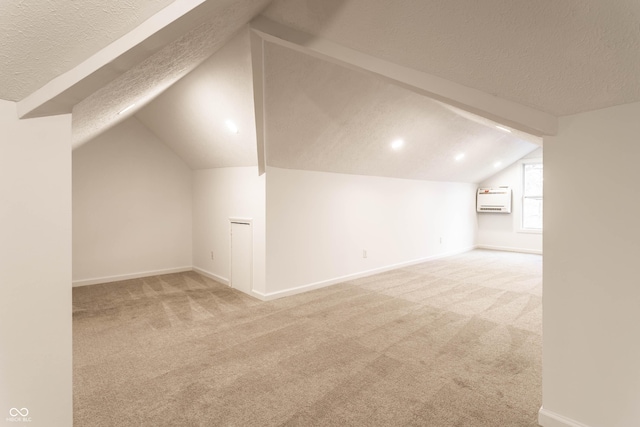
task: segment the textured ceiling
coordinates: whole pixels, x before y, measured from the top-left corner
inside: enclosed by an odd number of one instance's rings
[[[391,2],[384,0],[275,0],[264,13],[269,19],[310,34],[329,39],[356,50],[437,76],[556,115],[565,115],[640,100],[640,3],[636,0],[566,0],[560,1],[496,0],[475,1],[465,0],[404,0]]]
[[[174,0],[86,0],[80,1],[58,0],[8,0],[0,2],[0,27],[3,33],[0,42],[0,99],[18,101],[59,75],[71,69],[102,48],[128,32],[173,1]]]
[[[405,89],[364,74],[273,44],[265,43],[265,97],[267,164],[276,167],[342,173],[440,181],[479,182],[539,147],[540,140],[527,134],[507,133],[496,128],[493,122],[440,103]],[[391,142],[399,138],[405,141],[404,147],[396,152],[390,148]],[[455,157],[462,153],[465,158],[456,162]]]
[[[208,0],[190,12],[190,17],[163,28],[163,37],[156,35],[137,45],[146,55],[127,53],[112,59],[120,74],[97,85],[96,80],[83,79],[78,83],[89,95],[73,107],[73,147],[77,147],[134,114],[195,169],[255,165],[257,161],[250,52],[246,24],[261,12],[272,20],[312,35],[317,35],[360,52],[557,115],[593,109],[640,99],[640,46],[639,5],[630,0],[608,4],[594,0],[568,0],[563,2],[432,0],[404,0],[392,3],[380,0],[276,0],[265,12],[270,0]],[[494,122],[433,100],[384,80],[277,45],[265,43],[264,60],[266,153],[267,165],[287,168],[429,180],[478,182],[538,147],[540,141],[530,135],[497,131]],[[131,37],[128,31],[171,2],[142,0],[103,2],[74,2],[26,0],[0,3],[0,23],[10,36],[0,41],[0,57],[8,65],[0,70],[0,87],[9,99],[18,99],[64,71],[72,68],[118,37]],[[241,131],[231,135],[223,123],[231,118]],[[398,137],[404,139],[405,147],[392,151],[389,143]],[[117,113],[134,102],[136,106],[123,115]],[[466,156],[460,161],[454,160],[461,152]]]
[[[245,29],[201,65],[137,113],[137,118],[179,155],[192,169],[199,169],[216,167],[253,166],[257,164],[251,60],[248,30]],[[226,120],[232,120],[240,131],[236,134],[231,133],[225,124]]]
[[[262,10],[270,2],[267,0],[207,0],[207,18],[204,23],[192,29],[183,36],[174,41],[77,104],[73,109],[73,148],[77,147],[133,114],[142,107],[196,67],[225,44],[241,28]],[[121,110],[135,103],[135,107],[126,114],[118,115]]]

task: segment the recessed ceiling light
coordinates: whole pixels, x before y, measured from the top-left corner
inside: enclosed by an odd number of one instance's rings
[[[465,155],[464,153],[461,153],[456,156],[455,155],[455,160],[458,161],[462,160],[463,159]]]
[[[395,139],[391,144],[391,148],[394,150],[398,150],[403,147],[404,143],[404,140],[400,139]]]
[[[135,107],[136,103],[132,104],[125,108],[119,112],[118,111],[118,115],[120,115],[126,112],[134,107]]]
[[[239,132],[239,130],[237,126],[234,122],[230,120],[226,120],[225,123],[228,129],[231,133],[238,134]]]
[[[502,126],[496,125],[496,128],[506,132],[511,133],[512,131],[512,130]]]
[[[502,164],[502,162],[500,161],[496,161],[498,162],[495,162],[493,166],[495,167],[493,168],[497,168],[501,166]]]

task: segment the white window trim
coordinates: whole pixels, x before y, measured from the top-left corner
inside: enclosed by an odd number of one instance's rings
[[[543,229],[533,229],[523,228],[524,202],[524,165],[531,164],[542,164],[544,160],[540,157],[536,157],[534,158],[530,158],[524,159],[519,162],[519,166],[521,171],[520,185],[521,189],[519,196],[519,217],[516,222],[518,222],[516,232],[520,233],[529,234],[543,234]],[[543,198],[544,201],[544,195]]]

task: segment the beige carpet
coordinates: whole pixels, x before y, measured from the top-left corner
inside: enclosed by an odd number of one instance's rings
[[[74,289],[74,426],[447,426],[536,426],[537,412],[541,404],[541,256],[475,250],[465,254],[405,268],[270,302],[261,302],[195,273],[174,274]]]

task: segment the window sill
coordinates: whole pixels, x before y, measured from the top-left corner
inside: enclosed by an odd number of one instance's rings
[[[543,230],[541,228],[540,230],[536,229],[525,229],[521,228],[515,231],[519,233],[530,234],[543,234]]]

